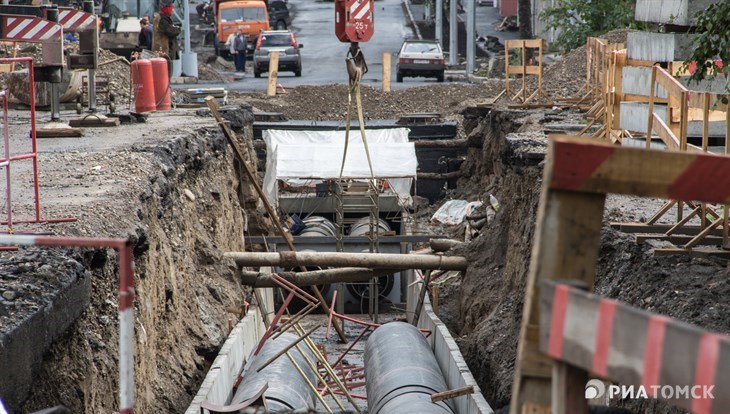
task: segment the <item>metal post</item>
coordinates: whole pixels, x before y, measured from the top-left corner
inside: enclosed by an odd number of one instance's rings
[[[89,112],[97,112],[96,98],[95,75],[95,69],[88,69],[88,74],[87,78],[88,84],[88,92]],[[83,1],[83,11],[94,14],[94,1]],[[94,40],[94,47],[98,47],[98,41]],[[93,28],[94,32],[98,31],[98,26]],[[138,15],[139,13],[139,0],[138,2]],[[94,34],[94,36],[98,36],[98,34]],[[94,55],[96,56],[96,51]]]
[[[466,74],[467,76],[473,72],[475,68],[475,35],[476,37],[475,28],[475,0],[467,0],[467,40],[466,44],[467,50],[467,55]]]
[[[59,84],[54,82],[50,83],[51,89],[51,121],[60,121],[60,99]]]
[[[450,27],[449,36],[450,36],[449,43],[449,65],[454,66],[458,64],[458,50],[457,13],[457,7],[458,3],[457,0],[449,0],[450,9],[449,20],[449,29]]]
[[[443,0],[436,0],[435,21],[435,39],[443,48]]]
[[[183,22],[184,42],[184,50],[181,56],[181,66],[183,75],[189,77],[198,77],[198,67],[197,54],[191,51],[191,45],[190,16],[190,0],[184,0],[184,18]]]

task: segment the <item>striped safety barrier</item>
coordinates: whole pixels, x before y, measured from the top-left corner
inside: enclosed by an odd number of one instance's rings
[[[662,399],[697,414],[713,414],[726,413],[730,404],[730,337],[702,330],[696,327],[662,315],[654,314],[551,281],[543,281],[540,288],[540,350],[555,359],[589,371],[601,378],[611,380],[627,386],[619,393],[619,387],[614,387],[616,398],[625,398],[628,393],[635,398]]]
[[[59,8],[59,24],[61,24],[64,30],[76,32],[86,30],[93,29],[97,23],[97,18],[94,14],[71,8]]]
[[[0,37],[4,40],[15,41],[38,42],[52,40],[57,38],[60,42],[62,38],[62,25],[37,17],[2,15],[1,18],[2,22],[0,25]]]

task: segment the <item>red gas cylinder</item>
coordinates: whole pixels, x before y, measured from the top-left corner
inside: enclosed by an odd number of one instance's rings
[[[154,58],[150,60],[152,67],[154,84],[154,91],[156,107],[157,110],[169,110],[171,107],[171,97],[168,78],[168,64],[166,59],[162,58]]]
[[[135,112],[140,113],[154,111],[156,110],[152,66],[150,60],[138,59],[131,63],[132,82],[135,94]]]

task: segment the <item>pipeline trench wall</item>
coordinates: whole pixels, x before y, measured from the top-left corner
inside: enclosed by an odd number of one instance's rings
[[[68,168],[68,149],[45,153],[41,163],[44,173],[44,196],[51,201],[56,187],[63,198],[45,203],[45,213],[52,218],[72,214],[80,219],[76,222],[52,227],[56,234],[73,236],[130,237],[134,243],[135,289],[135,411],[140,412],[184,413],[197,392],[228,333],[228,322],[238,318],[226,309],[240,307],[245,300],[252,301],[250,290],[240,284],[233,264],[224,260],[222,252],[243,250],[243,228],[265,227],[265,221],[256,209],[253,191],[234,159],[225,137],[209,115],[190,110],[149,116],[152,126],[131,125],[115,130],[106,127],[84,142],[84,152],[74,152],[73,159],[78,167],[100,165],[97,175],[82,175]],[[118,272],[116,256],[106,250],[50,249],[47,254],[60,258],[53,261],[26,249],[22,256],[48,263],[76,260],[84,268],[77,272],[88,287],[89,305],[81,312],[67,315],[69,328],[30,364],[32,382],[16,385],[25,387],[11,411],[23,414],[62,404],[75,413],[115,412],[119,408],[117,294]],[[251,143],[253,117],[250,108],[236,107],[229,111],[238,120],[237,137],[253,154]],[[43,346],[42,337],[25,341],[28,347]],[[49,308],[44,305],[37,313],[43,315]],[[22,355],[9,355],[9,359],[22,359]],[[56,271],[69,271],[60,265]],[[36,335],[46,335],[42,329]]]

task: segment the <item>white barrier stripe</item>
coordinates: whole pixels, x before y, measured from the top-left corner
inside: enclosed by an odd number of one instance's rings
[[[27,235],[18,235],[0,234],[0,244],[19,245],[36,245],[37,236]]]
[[[66,28],[74,27],[74,23],[78,21],[83,16],[82,14],[77,12],[73,12],[73,13],[67,21],[64,21],[65,19],[63,19],[59,18],[59,22],[60,21],[63,21],[62,23],[63,27]],[[70,10],[67,14],[72,13]]]
[[[134,316],[133,307],[119,313],[119,317],[120,335],[119,339],[120,359],[119,363],[120,371],[120,411],[134,407]]]
[[[40,37],[40,40],[45,40],[50,38],[54,36],[60,29],[61,31],[61,26],[56,24],[53,24],[49,31],[44,34]]]
[[[18,33],[19,33],[32,23],[33,19],[23,19],[8,33],[7,38],[11,39],[16,37]],[[15,19],[8,19],[8,25],[12,24],[11,20],[17,20]]]
[[[91,25],[96,23],[96,17],[93,15],[89,15],[84,22],[77,27],[84,28]]]
[[[361,19],[370,9],[370,2],[367,0],[365,2],[365,6],[355,15],[355,19]]]
[[[33,28],[22,36],[23,39],[35,39],[36,35],[43,30],[45,30],[48,25],[52,24],[52,23],[45,21],[39,21],[41,22],[37,22]]]

